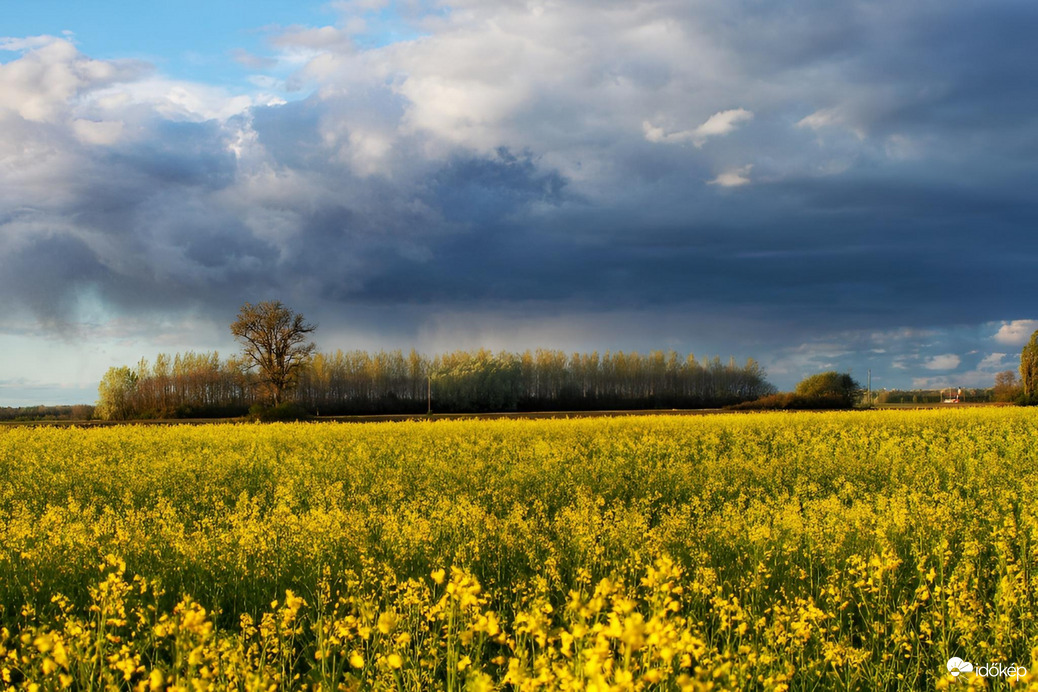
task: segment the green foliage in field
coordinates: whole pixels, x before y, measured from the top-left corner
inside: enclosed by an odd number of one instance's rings
[[[794,391],[790,392],[769,394],[753,401],[749,401],[727,407],[732,410],[836,410],[853,408],[861,398],[863,393],[859,384],[848,374],[829,371],[809,376],[798,383]]]
[[[549,421],[484,421],[358,425],[296,424],[153,428],[0,430],[0,671],[6,684],[83,689],[244,688],[557,689],[920,689],[948,685],[945,663],[951,656],[1034,667],[1038,633],[1035,602],[1038,472],[1038,415],[1028,409],[743,415]]]
[[[831,399],[844,407],[851,407],[861,395],[861,386],[847,373],[839,373],[835,371],[828,371],[810,376],[798,383],[794,393],[799,396],[811,399]]]

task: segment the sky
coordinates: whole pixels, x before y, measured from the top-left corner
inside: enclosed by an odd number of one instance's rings
[[[321,350],[416,348],[430,354],[461,348],[667,351],[758,360],[780,390],[815,372],[841,369],[876,388],[991,386],[996,372],[1017,367],[1021,347],[1038,327],[1038,51],[1038,4],[1030,0],[880,0],[833,3],[826,0],[516,0],[285,2],[84,2],[0,2],[0,406],[93,402],[104,371],[165,352],[238,350],[228,329],[242,303],[278,299],[320,325],[315,338]]]

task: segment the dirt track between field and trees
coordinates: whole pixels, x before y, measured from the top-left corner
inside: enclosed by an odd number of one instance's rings
[[[341,422],[348,423],[455,420],[470,419],[558,419],[663,415],[682,416],[697,416],[727,413],[750,413],[755,411],[736,411],[720,408],[702,409],[653,409],[631,410],[506,412],[482,413],[383,414],[332,416],[314,416],[305,422]],[[79,426],[83,427],[125,425],[200,425],[242,422],[251,422],[246,418],[231,418],[144,419],[119,421],[85,420],[0,421],[0,426]],[[966,402],[955,404],[931,403],[909,404],[883,404],[874,406],[874,410],[947,409],[1011,406],[1001,402]]]

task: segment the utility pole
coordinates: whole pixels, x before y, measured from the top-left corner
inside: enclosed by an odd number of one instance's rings
[[[427,377],[427,400],[428,406],[427,411],[427,415],[432,415],[431,392],[431,373]]]
[[[868,404],[871,408],[872,403],[871,390],[871,369],[868,369],[867,383],[868,395]]]

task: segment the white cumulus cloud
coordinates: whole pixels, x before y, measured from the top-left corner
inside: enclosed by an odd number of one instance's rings
[[[1021,346],[1027,343],[1032,333],[1038,329],[1038,320],[1023,319],[1021,320],[1003,321],[1000,327],[993,337],[995,341],[1001,344],[1016,346]]]
[[[663,128],[655,126],[648,120],[642,122],[646,140],[656,143],[673,142],[677,143],[691,142],[697,147],[701,147],[711,137],[726,135],[737,129],[738,124],[751,120],[754,116],[751,111],[740,108],[717,112],[696,128],[668,133]]]
[[[987,354],[978,364],[977,369],[981,371],[994,371],[1002,369],[1004,367],[1003,363],[1007,355],[1006,353],[996,353]]]
[[[7,110],[29,122],[52,123],[62,121],[68,114],[76,98],[104,86],[139,77],[145,67],[133,61],[106,61],[90,59],[80,54],[73,44],[66,40],[48,36],[38,36],[22,39],[0,38],[0,49],[23,53],[19,58],[0,65],[0,117]]]
[[[708,184],[724,187],[736,187],[745,185],[751,182],[748,175],[752,168],[752,164],[743,167],[722,173],[713,179],[708,181]]]
[[[929,370],[951,370],[957,368],[961,362],[961,358],[957,355],[953,354],[934,355],[925,362],[924,361],[923,367]]]

